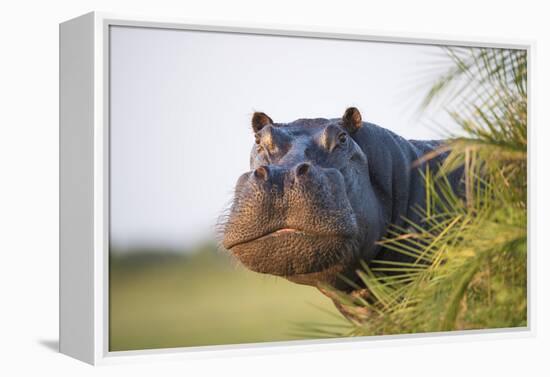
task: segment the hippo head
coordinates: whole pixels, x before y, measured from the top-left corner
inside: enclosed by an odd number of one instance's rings
[[[339,286],[339,274],[354,276],[360,260],[371,259],[375,248],[374,243],[380,237],[379,213],[374,192],[370,182],[367,156],[354,138],[363,125],[361,115],[357,109],[349,108],[341,119],[302,119],[289,123],[274,123],[270,117],[263,113],[255,113],[251,119],[255,139],[250,158],[250,170],[240,176],[236,184],[234,201],[222,226],[223,244],[240,262],[253,271],[285,277],[294,282],[311,285],[323,283]]]

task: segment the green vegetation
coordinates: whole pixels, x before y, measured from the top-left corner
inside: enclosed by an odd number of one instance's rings
[[[395,228],[382,244],[395,252],[413,256],[414,260],[409,263],[375,261],[358,273],[364,285],[353,288],[367,290],[367,297],[350,296],[332,291],[349,311],[348,327],[334,336],[394,334],[474,329],[518,327],[527,325],[527,58],[524,51],[489,49],[452,48],[445,51],[454,64],[453,68],[439,79],[428,93],[424,105],[431,106],[436,102],[439,107],[445,108],[462,129],[463,134],[454,136],[449,144],[439,152],[451,151],[440,172],[449,172],[461,165],[465,166],[465,194],[463,199],[454,195],[444,175],[427,172],[425,178],[427,189],[427,207],[417,209],[425,221],[419,224],[408,222],[406,229]],[[308,325],[303,335],[324,337],[324,326],[312,327]]]
[[[300,286],[279,278],[257,274],[235,265],[228,257],[219,253],[213,245],[206,245],[194,253],[187,255],[151,250],[122,253],[112,252],[110,264],[110,351],[259,342],[304,339],[299,335],[293,333],[294,323],[307,321],[327,323],[331,326],[339,320],[332,302],[313,287]]]

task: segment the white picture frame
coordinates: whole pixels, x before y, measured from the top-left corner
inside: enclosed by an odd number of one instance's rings
[[[528,256],[529,293],[528,326],[524,328],[467,331],[441,334],[391,335],[373,337],[265,343],[261,344],[177,348],[154,350],[110,352],[108,346],[108,238],[109,224],[109,29],[113,26],[125,26],[289,36],[316,38],[465,46],[526,49],[528,57],[530,83],[534,79],[530,61],[536,44],[532,41],[485,38],[466,38],[435,35],[412,34],[324,28],[228,23],[217,23],[194,24],[168,18],[138,17],[106,13],[92,12],[60,24],[60,352],[91,364],[105,364],[121,362],[223,356],[238,354],[260,354],[272,352],[294,352],[298,350],[341,349],[352,347],[376,347],[397,343],[413,343],[461,341],[471,341],[489,337],[493,339],[534,336],[535,330],[533,283],[535,278],[533,268],[534,254],[530,246]],[[532,137],[533,125],[529,118],[529,137]],[[532,225],[533,212],[529,209],[530,229]],[[527,168],[532,171],[531,162]]]

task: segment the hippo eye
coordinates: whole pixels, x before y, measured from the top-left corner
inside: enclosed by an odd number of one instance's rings
[[[347,135],[344,133],[342,133],[338,135],[338,140],[340,144],[345,144],[347,140]]]

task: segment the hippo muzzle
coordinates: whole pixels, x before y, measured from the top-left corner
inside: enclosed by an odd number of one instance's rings
[[[358,226],[356,218],[346,194],[346,188],[343,175],[336,169],[319,167],[304,161],[296,161],[296,164],[288,166],[274,165],[262,165],[252,171],[242,175],[237,184],[235,197],[225,229],[223,245],[247,267],[254,271],[287,277],[317,273],[329,270],[337,270],[354,256],[357,244]]]

